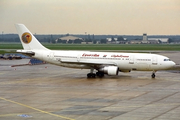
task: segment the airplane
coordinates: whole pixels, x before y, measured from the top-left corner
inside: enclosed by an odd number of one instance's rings
[[[34,36],[27,28],[24,24],[15,24],[19,37],[23,47],[23,50],[17,50],[18,53],[26,54],[27,55],[33,58],[34,58],[53,64],[65,67],[73,68],[86,69],[90,69],[90,73],[87,74],[87,78],[93,78],[98,77],[102,78],[105,74],[110,75],[118,75],[119,72],[143,71],[152,71],[152,73],[151,77],[155,79],[155,73],[160,70],[166,70],[171,69],[174,65],[175,67],[175,63],[168,58],[168,57],[156,54],[138,53],[131,53],[109,52],[103,52],[81,51],[76,51],[68,50],[70,51],[60,50],[51,50],[43,46]],[[96,70],[96,73],[94,73],[94,70]]]

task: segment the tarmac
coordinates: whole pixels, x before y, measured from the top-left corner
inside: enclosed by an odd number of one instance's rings
[[[0,66],[0,120],[19,120],[23,119],[34,120],[106,120],[180,120],[180,71],[157,71],[155,80],[151,78],[152,72],[133,71],[129,73],[121,73],[117,76],[106,76],[103,78],[87,79],[86,75],[90,70],[85,70],[65,68],[53,65],[47,64],[29,66],[11,67],[7,65]],[[180,52],[164,52],[160,53],[169,57],[178,64],[180,64]]]

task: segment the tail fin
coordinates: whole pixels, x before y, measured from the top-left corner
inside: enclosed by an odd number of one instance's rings
[[[40,50],[46,50],[48,49],[44,47],[33,35],[26,27],[25,25],[21,24],[15,24],[19,37],[21,42],[24,49],[25,50],[35,50],[33,49]]]

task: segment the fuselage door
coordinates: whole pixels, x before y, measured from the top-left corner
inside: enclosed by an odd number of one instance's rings
[[[50,59],[53,59],[54,57],[54,53],[52,51],[49,56]]]
[[[152,63],[153,65],[157,65],[157,56],[153,56],[152,59]]]
[[[78,54],[77,57],[77,62],[81,61],[80,60],[81,54]]]
[[[134,56],[130,56],[129,61],[130,64],[134,64]]]

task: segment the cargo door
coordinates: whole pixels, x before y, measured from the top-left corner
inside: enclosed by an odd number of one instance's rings
[[[130,56],[129,61],[130,64],[134,64],[134,56]]]
[[[152,63],[153,65],[157,65],[157,56],[153,56],[152,59]]]

